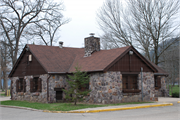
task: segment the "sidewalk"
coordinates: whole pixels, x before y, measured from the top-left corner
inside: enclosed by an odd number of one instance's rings
[[[177,101],[180,101],[180,98],[176,98],[168,97],[158,97],[158,102],[168,103],[169,102],[173,102],[177,103]]]
[[[0,96],[0,101],[12,100],[11,99],[10,100],[11,96],[5,97],[7,96]]]
[[[10,100],[11,96],[0,96],[0,101],[2,101],[11,100],[11,98]],[[2,92],[1,88],[0,90],[0,94],[3,93],[5,92]]]

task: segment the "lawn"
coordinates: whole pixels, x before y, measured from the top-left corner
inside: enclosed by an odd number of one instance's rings
[[[66,111],[75,110],[87,108],[91,108],[100,107],[109,106],[120,105],[135,104],[151,103],[153,102],[134,102],[126,103],[110,104],[103,105],[91,104],[79,104],[75,105],[72,103],[53,103],[49,104],[43,103],[32,102],[22,101],[17,101],[9,100],[7,101],[1,101],[1,105],[6,105],[15,106],[26,107],[30,108],[43,110],[58,111]]]
[[[0,92],[0,96],[6,96],[5,93],[6,92]]]
[[[6,96],[5,93],[1,93],[0,96]]]
[[[178,85],[174,85],[176,86],[172,87],[172,93],[176,93],[175,92],[179,93],[179,89]],[[169,86],[169,93],[171,96],[171,88],[170,87],[172,86]]]

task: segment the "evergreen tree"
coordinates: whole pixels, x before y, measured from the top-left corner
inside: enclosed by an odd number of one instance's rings
[[[87,96],[90,91],[89,89],[86,89],[89,88],[89,77],[86,72],[82,72],[79,67],[75,67],[76,71],[72,74],[74,75],[68,75],[68,77],[67,81],[69,85],[69,88],[66,90],[62,90],[64,91],[66,95],[66,99],[74,101],[74,105],[76,105],[76,102],[79,101],[83,101],[85,96]],[[88,84],[88,87],[87,86]]]

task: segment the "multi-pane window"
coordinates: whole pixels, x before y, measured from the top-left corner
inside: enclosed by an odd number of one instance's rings
[[[42,82],[41,78],[37,77],[32,78],[34,79],[30,79],[30,92],[41,92],[42,90],[41,91],[42,87]]]
[[[161,77],[159,76],[155,76],[154,79],[154,83],[156,91],[157,90],[161,88]]]
[[[20,78],[16,80],[16,92],[26,92],[26,83],[25,79],[21,78]]]
[[[123,83],[123,92],[140,92],[140,90],[138,90],[138,84],[137,79],[138,81],[138,75],[123,75],[122,77],[123,81],[122,79]]]

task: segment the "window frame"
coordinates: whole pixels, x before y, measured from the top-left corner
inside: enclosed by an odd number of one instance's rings
[[[23,92],[24,85],[23,82],[24,79],[23,78],[19,78],[19,91],[22,92]]]
[[[31,93],[36,92],[42,92],[42,79],[38,77],[34,77],[30,79],[30,91]]]
[[[139,93],[141,90],[138,89],[138,74],[122,74],[122,82],[123,88],[122,86],[123,93]]]
[[[26,80],[24,78],[20,78],[16,80],[16,92],[26,92]]]
[[[154,84],[155,90],[159,90],[161,87],[161,76],[154,76]]]

